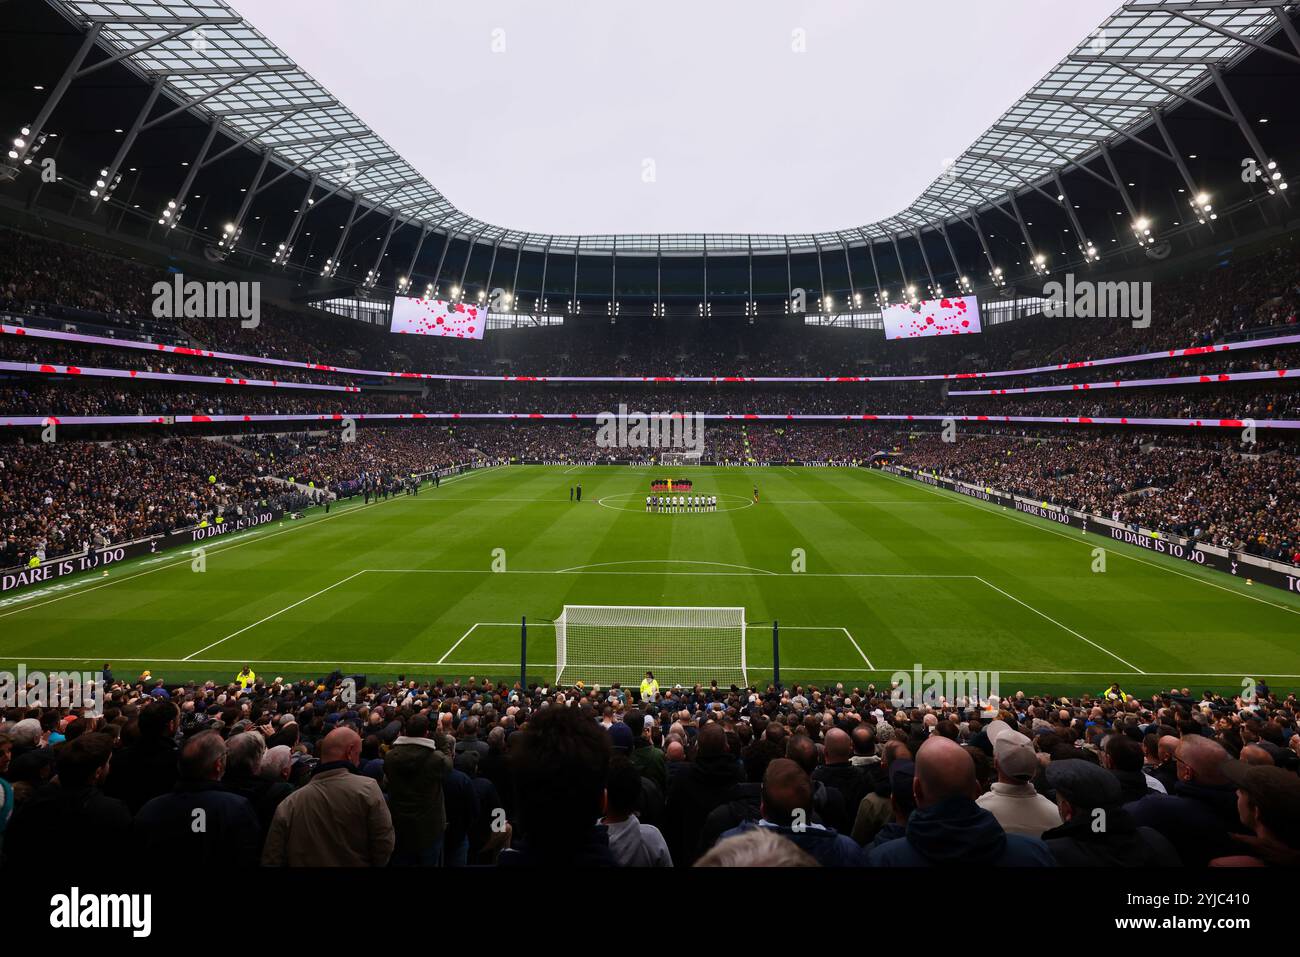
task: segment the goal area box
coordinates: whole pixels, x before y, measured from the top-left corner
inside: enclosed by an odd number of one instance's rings
[[[616,683],[636,688],[649,670],[661,686],[707,684],[716,680],[720,686],[747,685],[745,608],[737,607],[616,606],[566,605],[555,623],[557,684],[573,685],[578,681],[606,686]]]

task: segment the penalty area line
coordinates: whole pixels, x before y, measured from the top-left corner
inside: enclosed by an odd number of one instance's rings
[[[1083,641],[1132,669],[1138,674],[1143,675],[1148,674],[1130,662],[1036,608],[997,586],[982,578],[977,578],[981,583],[1009,599],[1043,618],[1066,632]]]

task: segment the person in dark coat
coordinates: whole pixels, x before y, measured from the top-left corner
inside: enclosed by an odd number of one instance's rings
[[[84,859],[87,849],[120,846],[128,836],[131,824],[131,814],[125,803],[105,795],[101,788],[109,772],[113,751],[113,739],[107,734],[89,733],[59,747],[55,760],[57,779],[37,789],[32,797],[15,810],[5,832],[4,852],[6,865],[13,871],[44,868]]]
[[[1006,833],[993,815],[974,803],[979,790],[973,759],[955,742],[943,736],[933,736],[917,750],[913,788],[917,807],[908,820],[905,836],[879,845],[866,854],[870,866],[1054,866],[1054,860],[1045,844],[1037,838]]]
[[[156,701],[143,708],[137,720],[137,736],[135,741],[120,748],[114,755],[104,789],[106,794],[124,801],[133,816],[151,798],[171,792],[178,779],[178,750],[175,740],[180,712],[171,701]]]
[[[1131,738],[1119,733],[1112,733],[1105,738],[1102,749],[1102,764],[1119,783],[1121,790],[1120,803],[1128,803],[1139,800],[1151,792],[1159,793],[1158,789],[1150,787],[1150,776],[1143,771],[1144,757],[1142,746]]]
[[[722,835],[722,840],[743,834],[755,828],[769,829],[791,841],[815,858],[824,867],[852,867],[865,866],[863,850],[849,837],[813,821],[813,790],[811,778],[794,760],[782,758],[771,761],[764,774],[760,820],[746,822]]]
[[[477,768],[477,774],[493,783],[507,816],[513,817],[513,808],[514,786],[507,753],[507,730],[499,726],[491,729],[487,735],[488,753],[480,759]]]
[[[221,782],[225,772],[227,745],[218,732],[206,731],[191,737],[181,750],[179,766],[180,779],[171,793],[153,798],[142,807],[135,820],[134,827],[144,859],[157,859],[174,855],[200,868],[219,866],[257,867],[263,843],[263,829],[254,808],[246,798],[224,789]]]
[[[854,744],[848,733],[838,728],[833,728],[826,732],[824,743],[824,764],[813,771],[812,779],[839,791],[843,798],[850,817],[854,816],[861,801],[877,782],[869,776],[866,767],[853,764]]]
[[[705,849],[698,846],[705,820],[713,809],[731,799],[733,787],[742,781],[742,765],[727,751],[725,733],[719,723],[710,722],[700,729],[695,760],[687,765],[683,772],[670,780],[664,816],[665,834],[675,866],[689,867]]]
[[[1123,785],[1112,773],[1082,758],[1052,761],[1045,770],[1046,782],[1055,791],[1063,824],[1040,835],[1060,866],[1095,867],[1176,867],[1180,862],[1176,849],[1157,831],[1148,827],[1139,827],[1123,808]]]
[[[1203,867],[1213,858],[1233,854],[1237,847],[1229,835],[1244,832],[1238,816],[1236,787],[1222,774],[1222,765],[1230,759],[1225,749],[1217,742],[1204,736],[1196,735],[1180,739],[1176,754],[1179,779],[1170,795],[1151,794],[1126,806],[1138,826],[1152,827],[1165,836],[1178,851],[1184,864],[1189,867]]]

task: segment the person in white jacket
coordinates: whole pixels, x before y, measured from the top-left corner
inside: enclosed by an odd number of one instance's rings
[[[997,780],[990,791],[977,798],[978,805],[993,814],[1006,832],[1037,838],[1044,832],[1060,825],[1060,814],[1056,804],[1037,792],[1032,783],[1040,769],[1039,757],[1028,737],[997,721],[990,724]]]

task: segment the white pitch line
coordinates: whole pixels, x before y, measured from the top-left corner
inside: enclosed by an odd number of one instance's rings
[[[1036,614],[1060,628],[1129,667],[1139,674],[1147,674],[1142,669],[1090,639],[1015,596],[982,578],[978,578],[982,583],[1006,597]]]
[[[1234,595],[1262,603],[1299,616],[1300,610],[1270,601],[1227,586],[1215,581],[1199,578],[1165,564],[1148,560],[1119,549],[1109,549],[1120,557],[1183,577],[1197,583],[1220,589]],[[929,492],[947,501],[964,504],[989,514],[997,514],[992,507],[985,508],[978,501],[956,493],[945,494],[945,490],[933,488],[923,483],[913,481],[875,470],[866,470],[872,474],[879,474],[897,482]],[[1076,543],[1088,544],[1073,536],[1014,514],[1007,514],[1003,517],[1042,531],[1056,535]]]
[[[463,642],[479,627],[479,623],[475,623],[454,643],[436,664],[442,665],[446,660],[456,649]]]
[[[361,570],[273,613],[256,622],[246,626],[231,634],[210,644],[188,656],[183,660],[188,661],[192,660],[198,655],[256,627],[323,594],[364,574],[366,570]]]
[[[696,565],[733,568],[775,577],[777,573],[764,569],[729,563],[693,560],[653,559],[644,559],[599,563],[575,566],[558,570],[553,574],[561,574],[606,567],[632,565],[651,564]],[[662,573],[647,572],[646,575]]]
[[[874,666],[846,627],[841,629],[849,640],[853,645],[869,668],[874,671]]]
[[[238,537],[201,546],[210,551],[219,549],[224,552],[292,532],[312,528],[331,520],[358,513],[385,503],[379,500],[369,504],[345,508],[331,514],[320,515],[304,524],[264,534],[265,528],[236,533]],[[21,606],[10,611],[0,612],[0,619],[70,598],[77,597],[116,584],[168,569],[190,564],[190,558],[174,562],[122,577],[114,578],[88,588],[62,595],[40,602]],[[459,480],[495,471],[504,466],[494,466],[452,477],[441,484],[446,485]],[[399,500],[395,496],[387,502]]]

